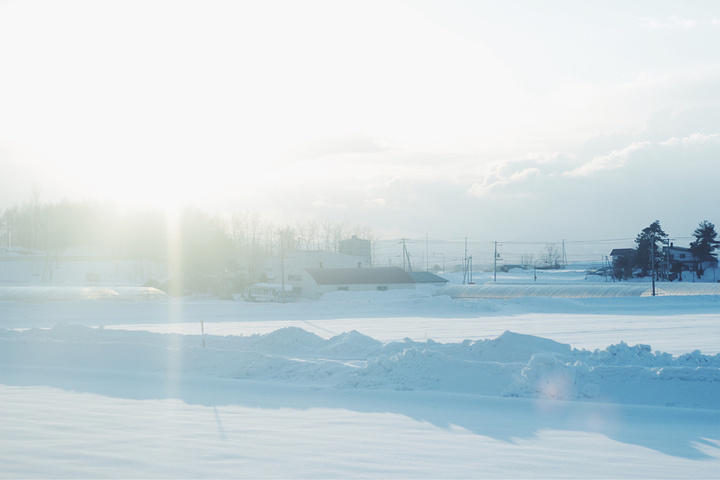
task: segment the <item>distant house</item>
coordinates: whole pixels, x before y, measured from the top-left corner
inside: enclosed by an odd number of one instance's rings
[[[416,284],[422,284],[438,286],[442,286],[446,285],[450,281],[433,273],[424,271],[420,272],[409,272],[409,275],[412,277]]]
[[[338,245],[338,249],[339,253],[356,257],[362,257],[369,265],[371,262],[371,242],[368,240],[358,238],[355,234],[349,239],[341,240]]]
[[[616,249],[613,249],[610,254],[612,261],[613,270],[615,278],[626,279],[633,277],[633,267],[637,251],[633,248],[620,248]]]
[[[682,271],[700,271],[717,266],[717,261],[699,261],[689,248],[675,246],[671,242],[669,246],[664,246],[662,252],[655,259],[655,271],[662,278],[666,278],[672,280],[679,278]],[[627,248],[621,249],[613,249],[611,254],[613,265],[613,269],[617,277],[631,278],[632,274],[632,270],[637,252],[635,249]]]
[[[696,271],[700,272],[710,268],[717,267],[717,260],[701,260],[697,258],[689,248],[680,247],[674,246],[672,243],[664,248],[665,260],[669,262],[671,271],[676,273],[684,271]]]
[[[339,242],[339,252],[333,252],[317,250],[285,251],[283,257],[264,258],[253,275],[253,281],[269,281],[279,282],[283,272],[293,268],[319,267],[330,268],[353,268],[359,265],[363,267],[370,267],[372,259],[371,250],[371,241],[354,237]]]
[[[317,299],[325,293],[336,291],[385,291],[395,289],[415,289],[415,282],[409,273],[398,267],[373,267],[365,268],[358,267],[354,268],[296,268],[288,270],[286,281],[292,288],[293,296],[311,299]]]
[[[610,255],[613,262],[617,260],[626,259],[633,259],[636,254],[636,250],[633,248],[616,248],[611,251]]]
[[[664,247],[664,253],[666,260],[670,263],[672,271],[695,270],[695,259],[693,254],[689,248],[680,247],[674,246],[671,242],[670,246]]]

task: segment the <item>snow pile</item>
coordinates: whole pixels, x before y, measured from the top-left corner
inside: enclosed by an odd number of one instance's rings
[[[10,301],[33,302],[37,303],[67,301],[88,300],[150,300],[168,297],[165,293],[155,288],[149,287],[117,287],[110,288],[106,287],[58,286],[36,285],[10,286],[0,286],[0,301]]]
[[[428,390],[470,394],[566,400],[588,400],[606,402],[720,409],[720,355],[704,355],[699,351],[677,356],[653,351],[649,345],[631,346],[621,343],[593,351],[572,349],[569,345],[534,336],[506,332],[497,338],[456,343],[420,342],[409,339],[386,344],[355,331],[324,339],[301,328],[288,327],[263,335],[239,336],[201,336],[104,329],[58,323],[52,329],[0,330],[0,363],[4,367],[56,369],[107,373],[120,372],[166,375],[185,375],[268,381],[282,381],[343,389]]]
[[[650,282],[633,281],[615,283],[579,282],[562,284],[558,283],[538,284],[529,284],[509,283],[505,284],[491,283],[479,285],[449,285],[438,289],[437,295],[446,295],[456,299],[510,299],[526,297],[555,298],[603,298],[626,297],[645,297],[653,295],[653,289]],[[654,292],[659,296],[679,296],[720,295],[720,285],[716,283],[675,282],[675,283],[659,282]]]

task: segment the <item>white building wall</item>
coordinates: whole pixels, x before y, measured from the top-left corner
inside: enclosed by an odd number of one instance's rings
[[[318,286],[311,275],[302,268],[296,267],[292,267],[286,270],[286,282],[293,287],[293,291],[292,295],[295,297],[313,299],[320,298],[321,292],[318,292]]]
[[[316,290],[319,294],[318,297],[324,293],[336,292],[341,290],[350,291],[385,291],[401,289],[415,289],[415,284],[350,284],[346,285],[322,285],[316,286]]]

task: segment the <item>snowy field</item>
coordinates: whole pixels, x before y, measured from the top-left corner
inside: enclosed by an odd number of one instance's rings
[[[599,299],[526,298],[511,300],[461,301],[434,295],[433,287],[403,291],[329,294],[316,302],[261,304],[203,299],[130,301],[0,302],[0,430],[0,477],[5,478],[349,478],[720,478],[720,296]],[[585,281],[581,272],[557,272],[560,280]]]

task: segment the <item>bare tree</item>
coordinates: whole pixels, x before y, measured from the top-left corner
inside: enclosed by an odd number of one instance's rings
[[[561,256],[560,252],[558,248],[555,244],[547,243],[545,248],[541,254],[541,259],[544,265],[549,268],[560,268],[560,262]]]
[[[294,228],[290,227],[284,227],[279,230],[280,241],[280,245],[281,253],[284,252],[286,253],[295,249],[296,243],[296,232]]]
[[[317,221],[313,220],[309,220],[301,223],[298,223],[296,229],[297,236],[296,240],[297,250],[319,250],[319,225]]]
[[[378,239],[375,233],[371,227],[367,225],[356,224],[351,227],[351,233],[362,239],[369,240],[372,244]]]
[[[340,241],[344,239],[347,235],[347,225],[343,222],[335,222],[332,229],[331,240],[331,251],[338,252],[339,250]]]
[[[526,253],[521,256],[521,263],[523,267],[524,268],[528,268],[533,266],[534,264],[534,255],[530,253]]]

